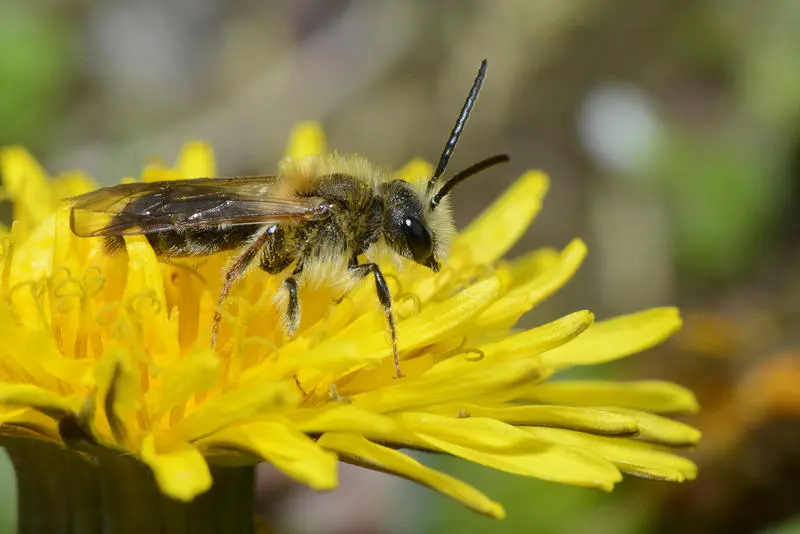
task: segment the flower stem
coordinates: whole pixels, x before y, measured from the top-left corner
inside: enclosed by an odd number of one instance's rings
[[[131,534],[152,533],[175,534],[251,534],[255,532],[254,467],[212,467],[213,487],[188,504],[165,497],[159,490],[150,469],[135,458],[107,449],[93,449],[91,455],[64,448],[59,444],[36,439],[4,438],[0,443],[5,447],[15,467],[18,491],[18,534]]]

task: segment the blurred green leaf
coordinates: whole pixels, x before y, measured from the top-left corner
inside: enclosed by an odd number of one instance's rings
[[[741,138],[725,139],[713,135],[700,137],[674,134],[661,162],[660,173],[666,177],[667,185],[672,194],[676,244],[679,264],[693,276],[714,281],[728,281],[756,263],[770,244],[769,230],[783,201],[787,184],[787,175],[776,171],[786,156],[777,146],[757,147]]]
[[[776,526],[762,530],[760,534],[800,534],[800,516],[797,516],[789,520]]]
[[[793,126],[800,113],[800,71],[797,67],[797,52],[800,48],[800,33],[798,29],[800,22],[800,4],[794,0],[777,0],[758,10],[759,18],[747,26],[748,35],[742,48],[743,62],[739,82],[744,104],[751,113],[777,127],[788,125]]]
[[[11,533],[16,532],[16,481],[13,467],[9,458],[4,449],[0,449],[0,534]]]
[[[493,499],[502,503],[506,510],[506,519],[496,520],[481,516],[448,499],[436,499],[432,520],[427,527],[428,533],[453,532],[468,534],[488,533],[499,534],[528,534],[532,532],[541,532],[551,534],[585,532],[614,532],[620,534],[639,531],[642,509],[633,510],[625,506],[613,506],[627,501],[623,493],[606,494],[598,490],[567,486],[508,474],[450,457],[436,457],[432,460],[424,459],[425,463],[470,483]]]
[[[0,144],[18,143],[31,145],[46,135],[46,129],[52,122],[52,116],[64,94],[68,71],[68,33],[65,29],[64,23],[54,18],[44,9],[36,9],[19,4],[4,4],[0,5],[0,118]]]

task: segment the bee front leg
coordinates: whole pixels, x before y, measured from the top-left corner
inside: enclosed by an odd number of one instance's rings
[[[378,265],[373,263],[367,263],[369,264],[353,265],[350,270],[359,277],[364,277],[371,273],[375,277],[376,291],[385,315],[390,332],[393,354],[393,358],[396,374],[396,378],[402,378],[403,376],[400,366],[397,344],[397,337],[396,326],[392,308],[392,303],[391,294],[385,279]]]

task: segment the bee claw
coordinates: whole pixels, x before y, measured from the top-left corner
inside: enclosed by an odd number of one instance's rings
[[[217,338],[219,331],[221,320],[221,316],[218,312],[214,315],[211,335],[210,344],[211,348],[214,349],[216,348]]]

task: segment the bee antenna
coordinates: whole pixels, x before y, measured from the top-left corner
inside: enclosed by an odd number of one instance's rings
[[[457,143],[476,101],[486,74],[488,62],[484,59],[481,64],[474,82],[460,113],[457,121],[444,148],[434,174],[428,183],[427,188],[429,194],[436,183],[445,170],[454,149]]]
[[[445,182],[443,186],[437,192],[430,201],[431,209],[435,209],[443,198],[448,195],[453,188],[459,183],[470,177],[498,164],[507,163],[510,159],[507,154],[499,154],[487,158],[459,172]]]

